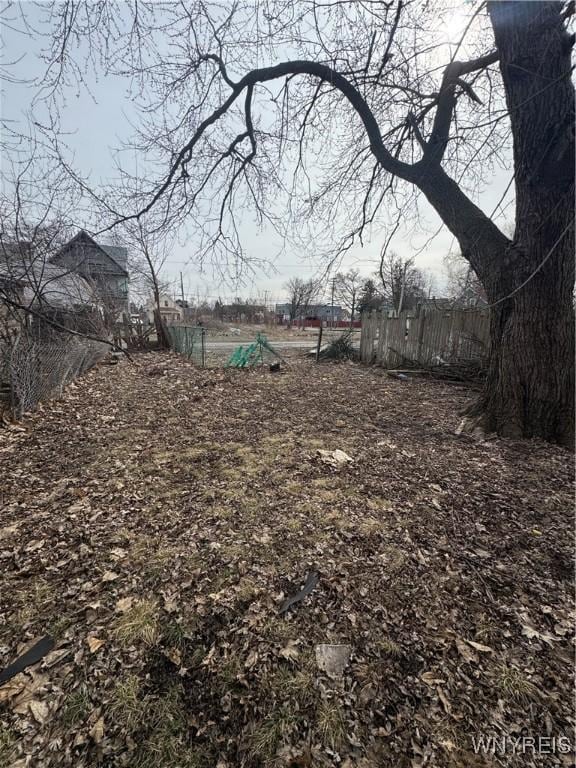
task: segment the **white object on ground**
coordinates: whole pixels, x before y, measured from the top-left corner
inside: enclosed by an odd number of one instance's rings
[[[343,451],[339,449],[332,451],[318,449],[317,452],[322,461],[335,467],[339,467],[347,463],[351,463],[355,460]]]
[[[348,665],[351,653],[351,646],[344,644],[320,644],[315,647],[316,660],[319,668],[332,678],[341,678],[345,669]]]

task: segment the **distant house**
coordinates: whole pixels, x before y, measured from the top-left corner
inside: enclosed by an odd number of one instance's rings
[[[343,307],[337,305],[323,304],[317,304],[315,305],[310,305],[307,309],[305,315],[305,320],[318,320],[324,322],[338,322],[345,319],[346,312]]]
[[[181,309],[182,315],[182,321],[190,321],[194,320],[196,315],[196,311],[195,307],[191,306],[187,300],[178,299],[174,303]]]
[[[92,285],[108,311],[117,316],[118,321],[122,318],[122,314],[129,316],[129,296],[128,292],[129,276],[127,268],[127,249],[123,247],[104,244],[99,243],[86,232],[82,230],[60,249],[58,253],[51,259],[52,263],[60,266],[79,275]]]
[[[466,287],[459,299],[459,304],[465,307],[482,309],[488,306],[487,296],[482,286],[477,281],[476,284],[471,286]]]
[[[264,323],[266,309],[265,305],[252,303],[248,301],[238,300],[231,304],[224,304],[217,302],[214,308],[215,315],[221,322],[230,323]]]
[[[183,321],[184,316],[184,311],[177,301],[168,295],[160,294],[160,314],[165,323],[170,324]],[[154,324],[154,311],[156,308],[155,299],[151,298],[146,302],[145,308],[148,324],[150,325]]]
[[[293,321],[298,324],[302,324],[310,326],[329,325],[333,322],[337,324],[345,320],[346,312],[343,307],[337,305],[325,304],[315,304],[309,306],[302,311],[297,312],[297,317],[293,318]],[[290,321],[291,303],[285,303],[283,304],[276,304],[275,311],[278,323],[286,323]]]
[[[386,299],[377,293],[376,295],[362,299],[359,303],[356,312],[359,315],[369,312],[374,311],[388,313],[395,312],[395,308],[394,304],[390,299]]]
[[[437,297],[434,296],[425,298],[418,302],[418,309],[445,311],[450,311],[454,309],[455,301],[453,298]]]
[[[427,299],[419,304],[419,309],[442,311],[448,311],[467,309],[485,309],[488,305],[487,301],[480,291],[469,288],[456,298],[444,298],[432,297]]]

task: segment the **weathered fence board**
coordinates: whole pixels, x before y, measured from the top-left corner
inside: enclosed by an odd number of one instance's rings
[[[427,365],[459,358],[481,358],[486,356],[489,338],[489,316],[486,311],[478,310],[431,310],[417,313],[403,312],[398,316],[389,317],[386,313],[363,313],[360,346],[360,357],[363,363],[377,363],[389,368],[397,367],[409,361]]]

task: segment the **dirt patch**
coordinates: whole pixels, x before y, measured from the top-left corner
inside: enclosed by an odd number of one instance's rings
[[[572,456],[539,442],[477,441],[453,434],[471,394],[465,389],[432,382],[390,380],[354,364],[318,365],[294,358],[287,372],[199,370],[174,356],[155,353],[90,372],[18,429],[0,432],[0,666],[6,666],[27,642],[49,632],[57,641],[55,655],[0,689],[0,765],[29,766],[363,766],[571,765],[571,756],[507,754],[501,763],[474,753],[474,740],[482,736],[569,737],[572,718],[569,689],[572,666]],[[350,662],[336,681],[318,670],[314,647],[321,643],[351,645]],[[284,617],[277,612],[284,599],[299,590],[311,569],[320,572],[319,585]],[[320,459],[316,449],[342,450],[354,460],[335,468]]]

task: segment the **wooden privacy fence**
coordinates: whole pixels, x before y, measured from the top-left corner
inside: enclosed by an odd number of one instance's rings
[[[412,312],[402,312],[399,316],[389,317],[387,313],[371,312],[362,314],[360,349],[361,361],[369,364],[376,363],[388,368],[400,367],[408,361],[416,362],[424,366],[460,359],[478,359],[486,356],[489,338],[489,316],[487,311],[479,310],[422,310],[416,315]]]

